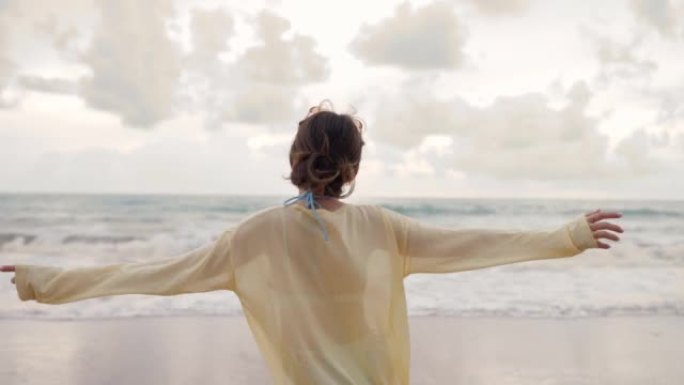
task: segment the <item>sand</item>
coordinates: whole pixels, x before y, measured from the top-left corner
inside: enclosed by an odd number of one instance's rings
[[[620,317],[565,320],[535,319],[413,317],[411,322],[412,363],[411,385],[443,384],[490,385],[534,384],[543,385],[618,385],[684,385],[684,317]],[[272,384],[271,380],[244,319],[240,317],[167,317],[102,320],[63,321],[0,320],[0,385],[29,384],[117,385],[234,384]]]

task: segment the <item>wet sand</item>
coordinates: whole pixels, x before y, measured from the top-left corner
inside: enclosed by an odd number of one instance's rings
[[[411,385],[443,384],[486,385],[632,385],[684,385],[684,317],[645,317],[579,318],[572,320],[490,318],[411,317],[412,368]],[[223,384],[273,384],[244,319],[240,317],[161,317],[101,320],[62,321],[0,320],[0,384],[75,385],[124,384],[128,385]]]

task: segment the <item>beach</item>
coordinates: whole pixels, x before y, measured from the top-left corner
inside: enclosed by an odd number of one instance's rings
[[[568,385],[650,384],[677,385],[684,383],[684,318],[675,316],[633,316],[568,319],[437,317],[410,317],[412,352],[411,385],[446,384],[480,384],[515,385],[519,384]],[[244,318],[232,316],[174,316],[87,320],[45,320],[7,319],[0,321],[3,338],[0,348],[0,383],[4,385],[35,384],[101,385],[105,384],[150,385],[203,384],[272,384],[271,379]]]

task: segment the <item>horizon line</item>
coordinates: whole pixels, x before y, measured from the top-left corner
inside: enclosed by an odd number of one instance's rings
[[[677,202],[684,202],[684,199],[660,197],[576,197],[550,196],[474,196],[470,195],[452,196],[412,195],[399,195],[395,196],[381,195],[362,195],[361,199],[367,198],[376,199],[408,199],[461,200],[470,200],[474,199],[489,200],[567,200],[590,201],[654,201]],[[196,192],[192,193],[186,192],[121,192],[63,191],[0,191],[0,195],[70,195],[93,196],[176,196],[201,197],[285,197],[293,193],[269,193],[265,194],[261,193],[252,194],[242,193],[224,193],[206,192],[208,193]]]

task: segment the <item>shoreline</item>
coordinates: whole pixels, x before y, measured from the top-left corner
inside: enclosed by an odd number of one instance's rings
[[[443,384],[561,385],[649,384],[678,385],[684,383],[684,366],[680,363],[684,354],[684,316],[621,316],[563,319],[538,318],[452,317],[417,316],[409,318],[411,343],[411,385]],[[63,319],[0,319],[3,341],[0,345],[0,383],[5,385],[26,384],[123,384],[269,384],[273,384],[243,316],[203,315],[199,316],[154,316],[79,320]]]

